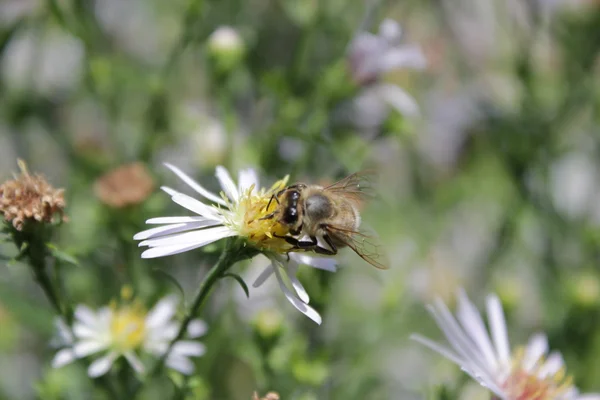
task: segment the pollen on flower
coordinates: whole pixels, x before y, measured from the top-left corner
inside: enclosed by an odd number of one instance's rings
[[[572,378],[566,376],[563,367],[553,374],[544,375],[540,373],[540,367],[545,364],[543,359],[539,360],[535,367],[529,371],[523,370],[523,363],[525,351],[521,348],[516,351],[512,368],[509,375],[501,386],[509,398],[516,400],[550,400],[559,398],[572,388]]]
[[[238,223],[237,228],[240,235],[246,238],[254,246],[261,249],[281,253],[287,252],[291,250],[292,246],[283,239],[277,236],[284,236],[289,232],[288,228],[278,222],[277,218],[266,218],[276,209],[277,203],[272,200],[273,195],[286,187],[288,176],[283,179],[278,181],[268,190],[263,189],[256,191],[253,187],[249,188],[242,195],[237,206]]]
[[[112,304],[113,314],[110,329],[113,345],[117,350],[124,351],[136,349],[143,343],[146,332],[145,326],[146,311],[142,305],[138,303],[134,303],[118,307]]]
[[[65,205],[64,194],[64,189],[54,189],[41,175],[30,175],[24,162],[19,159],[18,164],[21,171],[21,175],[12,180],[7,181],[0,185],[0,212],[2,212],[6,221],[10,223],[18,230],[22,230],[26,221],[51,222],[54,215],[58,213],[63,221],[67,218],[63,214]]]

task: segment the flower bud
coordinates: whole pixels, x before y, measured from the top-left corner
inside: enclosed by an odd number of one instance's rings
[[[245,52],[245,44],[242,39],[237,30],[228,26],[221,26],[210,35],[207,44],[210,56],[213,60],[218,71],[223,72],[228,72],[235,68],[242,60]]]
[[[568,289],[570,298],[576,305],[587,308],[590,307],[595,307],[600,301],[600,282],[597,276],[590,272],[582,272],[574,276],[569,283]]]

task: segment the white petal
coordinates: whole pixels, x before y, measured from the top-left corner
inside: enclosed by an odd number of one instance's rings
[[[252,285],[254,288],[258,288],[260,286],[274,273],[274,268],[278,268],[272,264],[268,266],[261,272]]]
[[[194,180],[178,168],[168,163],[163,164],[176,174],[181,179],[193,189],[201,195],[210,200],[214,202],[222,205],[226,205],[225,201],[218,196],[212,193],[204,188]]]
[[[110,352],[102,357],[96,360],[89,366],[88,371],[88,375],[93,378],[101,376],[105,374],[111,367],[113,363],[118,356],[118,353],[114,352]]]
[[[207,218],[199,216],[178,216],[176,217],[159,217],[153,218],[146,220],[146,224],[174,224],[183,223],[198,222],[207,220]]]
[[[176,194],[181,194],[181,193],[169,187],[165,186],[161,186],[161,190],[162,190],[171,196],[178,195]]]
[[[165,236],[195,229],[212,226],[219,225],[222,223],[220,221],[214,220],[204,219],[203,221],[191,222],[185,223],[173,224],[152,228],[138,233],[134,235],[133,240],[143,240],[159,236]]]
[[[73,333],[79,338],[93,338],[98,336],[99,335],[98,331],[87,325],[80,323],[75,322],[73,326]]]
[[[216,166],[216,176],[220,183],[223,190],[229,199],[235,202],[237,202],[239,198],[239,193],[236,186],[231,177],[229,173],[225,168],[221,166]]]
[[[436,352],[459,366],[464,368],[468,366],[468,362],[460,358],[460,357],[444,346],[427,338],[417,334],[410,335],[410,339],[414,340]]]
[[[381,22],[379,29],[379,36],[389,41],[390,42],[394,42],[398,40],[401,36],[402,32],[400,24],[394,20],[388,18]]]
[[[543,334],[536,334],[530,338],[529,342],[527,346],[523,362],[523,366],[525,370],[529,372],[532,371],[542,356],[546,354],[548,350],[548,344],[547,337]]]
[[[64,348],[57,352],[51,363],[53,368],[59,368],[72,362],[76,359],[75,354],[72,349],[68,348]]]
[[[190,322],[187,329],[188,336],[191,338],[196,338],[202,336],[206,333],[208,329],[208,325],[203,321],[199,319],[195,319]]]
[[[539,369],[538,376],[542,379],[555,374],[564,366],[564,362],[562,357],[560,353],[554,352],[553,351],[547,359],[543,366]]]
[[[81,341],[77,343],[73,346],[73,350],[76,356],[80,358],[107,349],[108,345],[106,341],[94,340],[84,340],[86,341]]]
[[[303,303],[308,304],[310,299],[308,294],[301,283],[296,276],[298,265],[294,263],[295,264],[290,263],[284,270],[290,281],[295,291],[300,299]]]
[[[163,327],[167,323],[168,323],[175,314],[177,310],[177,306],[179,302],[177,296],[173,295],[164,298],[157,302],[157,303],[148,313],[145,320],[146,327],[149,329],[159,329]]]
[[[238,179],[238,191],[240,195],[242,194],[251,187],[254,186],[253,192],[259,189],[259,180],[256,171],[251,168],[246,169],[239,170]]]
[[[75,318],[82,322],[82,323],[91,327],[96,326],[97,322],[97,318],[96,313],[85,305],[78,305],[75,310],[74,313]]]
[[[432,306],[428,308],[431,314],[437,322],[439,327],[444,333],[447,339],[453,347],[462,357],[473,365],[472,370],[476,370],[484,376],[486,380],[493,380],[490,370],[482,356],[468,336],[458,324],[444,303],[439,299],[435,299],[435,310]]]
[[[154,342],[169,342],[176,337],[180,327],[180,324],[177,322],[169,322],[160,329],[156,329],[148,331],[147,340],[151,345]]]
[[[194,365],[188,358],[180,356],[175,356],[171,353],[166,360],[166,364],[167,366],[180,372],[183,374],[188,375],[192,374],[194,370]]]
[[[200,201],[182,193],[178,193],[172,196],[172,201],[197,214],[205,217],[209,219],[218,220],[222,221],[222,216],[219,214],[218,210],[212,207],[205,204]]]
[[[60,338],[62,340],[63,344],[72,344],[74,340],[73,335],[67,324],[60,318],[56,318],[54,322]]]
[[[312,266],[312,267],[332,272],[337,272],[337,262],[334,258],[318,257],[313,257],[305,254],[292,252],[294,253],[290,253],[290,258],[301,264]]]
[[[489,324],[492,337],[496,350],[499,362],[503,366],[507,366],[510,361],[510,351],[505,319],[501,303],[499,299],[496,295],[489,295],[486,300],[486,306]]]
[[[401,46],[403,47],[393,48],[386,52],[380,60],[380,68],[382,72],[390,71],[402,68],[422,69],[426,67],[427,63],[424,55],[420,47],[416,46]]]
[[[315,322],[320,325],[322,322],[320,315],[313,309],[307,305],[303,303],[292,294],[285,284],[281,276],[278,268],[274,268],[275,274],[279,283],[280,287],[288,301],[298,310]]]
[[[179,341],[175,343],[172,349],[173,354],[176,356],[202,356],[206,352],[206,348],[202,343],[191,341]]]
[[[173,255],[193,250],[204,246],[222,238],[215,238],[204,242],[197,243],[193,244],[183,244],[167,246],[155,247],[147,250],[142,253],[141,257],[146,259],[149,258],[154,258],[166,256]]]
[[[197,243],[212,242],[227,237],[237,235],[229,227],[223,226],[216,227],[208,228],[190,232],[180,233],[154,239],[149,239],[140,243],[140,246],[146,246],[153,247],[179,245],[188,245]]]
[[[100,332],[104,333],[110,331],[110,325],[112,321],[113,313],[110,307],[105,306],[100,308],[97,312],[97,324],[94,329]]]
[[[458,308],[457,315],[465,330],[477,345],[484,356],[488,365],[494,369],[497,368],[497,361],[488,333],[481,316],[474,305],[469,300],[464,290],[460,290],[458,296]]]
[[[377,92],[379,96],[400,113],[406,116],[415,116],[419,115],[419,108],[414,98],[398,86],[393,84],[379,84],[377,88]]]
[[[139,374],[143,374],[145,370],[143,363],[139,359],[135,354],[134,352],[130,351],[123,354],[126,359],[133,369]]]

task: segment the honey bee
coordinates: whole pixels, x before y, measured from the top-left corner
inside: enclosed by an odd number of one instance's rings
[[[380,256],[373,238],[359,231],[361,220],[359,209],[368,193],[368,172],[359,172],[351,175],[329,186],[325,187],[300,183],[290,185],[273,195],[267,206],[267,211],[274,200],[277,204],[274,211],[262,219],[276,218],[278,222],[288,228],[289,234],[281,237],[294,246],[292,251],[311,250],[319,254],[336,255],[339,248],[348,247],[370,264],[379,269],[388,269],[380,260]]]

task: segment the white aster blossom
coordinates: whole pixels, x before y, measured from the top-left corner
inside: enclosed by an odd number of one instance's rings
[[[381,23],[378,34],[373,34],[369,32],[360,32],[349,44],[348,57],[351,73],[356,82],[362,84],[377,80],[383,73],[402,68],[424,69],[426,65],[426,59],[420,47],[416,45],[404,45],[400,44],[402,34],[400,24],[390,19],[386,19]]]
[[[564,362],[559,352],[553,352],[548,355],[548,338],[542,333],[533,335],[525,348],[518,348],[511,355],[504,313],[499,298],[495,295],[489,295],[486,302],[488,318],[489,332],[479,312],[463,291],[459,291],[456,319],[444,303],[438,298],[428,309],[450,344],[450,348],[419,335],[414,334],[412,338],[455,363],[480,384],[493,392],[497,398],[504,400],[600,400],[600,394],[580,394],[570,378],[566,377]]]
[[[261,219],[272,211],[276,204],[272,199],[272,195],[285,188],[287,178],[277,182],[269,189],[259,189],[259,181],[256,172],[252,169],[240,170],[237,185],[233,180],[227,170],[219,165],[216,169],[216,176],[222,188],[221,196],[211,193],[174,165],[164,164],[205,200],[201,201],[167,187],[162,187],[163,191],[170,195],[173,201],[195,214],[194,216],[161,217],[149,219],[145,223],[162,225],[136,234],[133,239],[143,241],[138,245],[151,247],[142,253],[143,258],[161,257],[180,253],[199,248],[228,237],[239,237],[271,259],[271,263],[254,283],[254,287],[258,287],[270,276],[274,274],[285,296],[294,307],[317,323],[323,322],[320,315],[308,305],[310,298],[296,276],[298,265],[302,264],[330,271],[336,271],[336,262],[333,258],[319,257],[312,257],[306,254],[291,252],[292,246],[279,236],[285,236],[289,231],[275,219]]]
[[[170,343],[176,336],[181,325],[173,319],[177,309],[178,299],[174,296],[169,296],[162,299],[147,313],[139,303],[105,306],[96,311],[80,304],[75,310],[72,330],[61,320],[57,321],[58,328],[64,347],[59,350],[52,361],[52,366],[58,368],[82,358],[93,355],[100,355],[89,365],[88,372],[89,377],[98,377],[107,373],[118,358],[123,356],[135,371],[140,374],[144,374],[145,368],[139,356],[144,353],[160,358],[166,352]],[[190,358],[201,356],[205,353],[205,346],[197,341],[189,340],[179,340],[172,347],[165,361],[168,367],[188,375],[194,371],[194,366]],[[196,338],[206,333],[206,324],[200,320],[195,320],[190,323],[187,332],[190,339]]]

